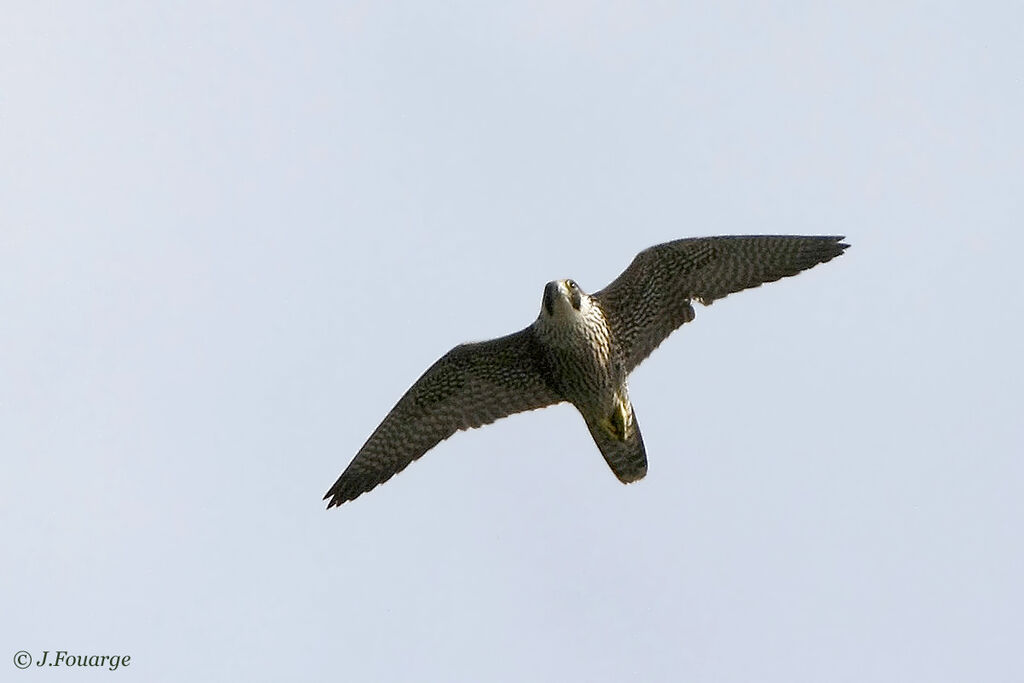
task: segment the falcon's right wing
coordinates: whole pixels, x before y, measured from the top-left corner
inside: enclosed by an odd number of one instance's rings
[[[717,237],[682,239],[650,247],[637,255],[630,265],[616,280],[594,295],[609,320],[614,341],[623,351],[628,372],[649,355],[675,329],[694,318],[692,299],[706,305],[731,293],[790,276],[840,255],[848,247],[839,236],[722,236]]]
[[[399,401],[369,438],[324,498],[329,500],[328,509],[353,499],[386,481],[438,443],[459,430],[478,427],[515,413],[541,408],[564,400],[548,383],[542,354],[531,327],[513,334],[488,341],[460,345],[451,350],[426,371]]]

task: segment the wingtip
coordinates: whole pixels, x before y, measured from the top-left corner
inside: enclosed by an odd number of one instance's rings
[[[843,241],[847,238],[843,235],[833,235],[829,236],[823,236],[819,237],[819,253],[821,258],[820,262],[823,263],[842,255],[850,245]]]
[[[324,495],[323,500],[329,500],[326,509],[329,510],[335,507],[338,507],[350,501],[354,500],[366,492],[355,488],[335,485]]]
[[[343,499],[333,488],[324,495],[323,500],[329,501],[326,507],[327,510],[337,507],[347,501]]]

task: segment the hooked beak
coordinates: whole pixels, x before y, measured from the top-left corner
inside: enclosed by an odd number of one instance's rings
[[[555,301],[559,294],[558,289],[559,283],[554,281],[548,283],[545,287],[543,298],[543,307],[549,316],[554,316],[554,311]]]

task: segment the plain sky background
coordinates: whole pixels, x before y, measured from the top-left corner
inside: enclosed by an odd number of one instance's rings
[[[679,3],[653,2],[256,3],[252,2],[80,3],[6,2],[0,32],[0,491],[4,559],[0,567],[0,677],[5,680],[680,681],[1024,681],[1024,462],[1021,253],[1024,248],[1024,5],[1018,2]],[[429,364],[455,344],[514,332],[537,316],[544,282],[570,276],[593,292],[615,277],[641,248],[675,238],[723,233],[845,234],[852,247],[842,258],[793,278],[717,302],[671,338],[633,374],[630,387],[651,462],[646,480],[625,488],[612,476],[576,412],[565,404],[455,435],[380,489],[328,513],[320,498],[396,400]],[[131,654],[131,667],[117,672],[15,670],[13,653],[64,649],[81,654]]]

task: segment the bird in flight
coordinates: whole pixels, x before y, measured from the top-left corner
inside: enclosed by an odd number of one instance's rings
[[[411,387],[379,425],[325,496],[329,508],[343,504],[383,483],[456,431],[483,426],[503,417],[567,401],[578,409],[607,464],[623,484],[643,479],[647,471],[646,451],[627,389],[627,375],[677,328],[695,319],[693,301],[708,305],[726,295],[793,275],[841,255],[848,246],[838,236],[721,236],[675,240],[648,248],[638,254],[624,272],[605,288],[589,296],[571,279],[552,281],[545,286],[539,316],[531,325],[515,333],[492,340],[458,345],[433,364]]]

